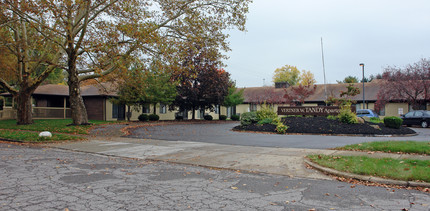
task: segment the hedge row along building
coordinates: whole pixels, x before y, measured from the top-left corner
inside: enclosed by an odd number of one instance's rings
[[[263,103],[271,105],[276,111],[279,106],[289,106],[289,104],[284,96],[286,92],[291,91],[291,87],[283,88],[286,87],[281,85],[276,87],[268,86],[261,87],[239,88],[238,90],[244,90],[244,103],[233,107],[216,106],[215,111],[203,110],[197,110],[195,115],[197,119],[203,119],[205,114],[211,115],[214,119],[218,119],[220,115],[225,115],[229,117],[233,114],[241,114],[245,112],[254,111],[258,110]],[[90,85],[81,87],[81,93],[83,97],[87,111],[89,119],[111,121],[126,119],[126,106],[112,103],[109,99],[117,97],[116,91],[110,89],[105,85],[99,84],[97,85]],[[33,102],[33,118],[70,118],[70,111],[68,99],[69,95],[67,86],[63,85],[54,85],[51,84],[38,87],[32,96]],[[339,99],[341,91],[345,91],[348,84],[326,84],[328,85],[317,84],[314,93],[305,98],[303,103],[297,103],[303,106],[326,106],[326,97],[331,96]],[[381,116],[399,116],[408,112],[412,109],[411,105],[399,99],[390,101],[378,111]],[[365,108],[374,109],[378,94],[382,81],[380,80],[375,80],[365,84]],[[169,110],[169,105],[157,104],[155,109],[156,114],[160,116],[160,120],[174,120],[177,115],[182,115],[186,120],[192,117],[191,111]],[[0,116],[1,119],[14,118],[13,102],[10,95],[4,92],[3,96],[7,99]],[[147,105],[143,106],[136,111],[132,109],[131,120],[137,120],[138,116],[143,113],[152,114],[154,110],[153,105]],[[357,103],[353,105],[358,109],[362,108],[363,102],[363,94],[359,94],[349,98]],[[420,109],[429,110],[430,106],[428,102],[424,101],[420,103]],[[362,93],[362,83],[352,84],[359,89]]]

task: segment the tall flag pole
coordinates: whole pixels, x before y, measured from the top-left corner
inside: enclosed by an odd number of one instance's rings
[[[324,56],[323,45],[323,39],[321,36],[321,44],[322,60],[323,69],[324,81],[324,90],[325,98],[327,101],[327,92],[326,81],[325,66]]]

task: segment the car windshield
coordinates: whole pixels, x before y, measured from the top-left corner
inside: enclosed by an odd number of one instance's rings
[[[426,116],[430,116],[430,111],[423,111]]]
[[[405,117],[412,117],[414,114],[414,112],[410,112],[406,114]]]

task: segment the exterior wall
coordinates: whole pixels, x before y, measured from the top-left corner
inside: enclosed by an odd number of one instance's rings
[[[160,104],[157,104],[156,107],[156,114],[159,115],[161,121],[162,120],[175,120],[175,114],[179,111],[176,109],[172,111],[169,110],[168,105],[166,108],[166,113],[160,113]],[[151,110],[152,112],[153,110],[153,105],[150,106]]]
[[[390,103],[386,105],[385,106],[385,116],[402,116],[399,113],[399,108],[403,109],[403,114],[406,114],[408,111],[409,113],[408,106],[409,108],[408,103]]]
[[[236,114],[240,115],[246,112],[249,112],[249,104],[239,104],[241,105],[237,105],[236,108]],[[259,108],[257,105],[257,109]]]
[[[223,115],[227,116],[227,107],[221,106],[220,107],[220,114]]]
[[[115,120],[112,116],[112,111],[113,113],[112,108],[113,110],[112,102],[107,99],[105,99],[105,104],[106,108],[105,111],[106,109],[105,116],[105,120],[108,121],[114,121],[118,120],[115,118]]]

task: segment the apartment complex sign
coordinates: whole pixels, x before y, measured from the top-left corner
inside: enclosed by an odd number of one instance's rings
[[[338,115],[340,112],[340,107],[336,106],[315,106],[309,107],[305,106],[302,106],[298,107],[278,107],[278,115],[306,115],[319,116]]]

